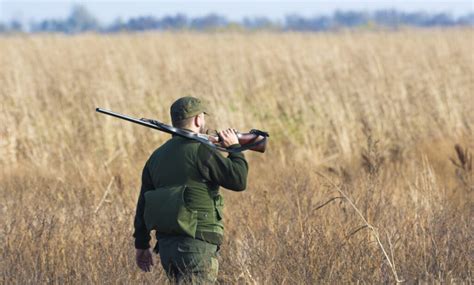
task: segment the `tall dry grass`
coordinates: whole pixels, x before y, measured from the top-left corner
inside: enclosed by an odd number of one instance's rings
[[[225,200],[226,239],[221,251],[219,281],[224,284],[394,283],[396,278],[413,283],[472,283],[473,225],[473,178],[472,161],[474,114],[473,94],[474,84],[473,29],[323,34],[195,34],[191,33],[163,34],[56,36],[17,36],[0,38],[0,168],[1,223],[0,282],[4,284],[103,284],[163,283],[166,279],[159,265],[149,274],[140,273],[134,263],[132,220],[140,183],[140,171],[149,154],[169,137],[165,134],[97,114],[93,110],[98,106],[140,117],[152,117],[169,123],[168,106],[179,96],[192,95],[207,99],[214,110],[209,125],[218,128],[232,126],[242,130],[258,128],[270,131],[271,141],[266,154],[246,153],[251,166],[248,188],[243,194],[224,191]]]

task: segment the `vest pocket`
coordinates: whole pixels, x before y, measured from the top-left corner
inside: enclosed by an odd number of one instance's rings
[[[223,219],[223,210],[224,204],[223,197],[219,194],[214,198],[214,202],[217,215],[216,214],[218,222],[219,221]]]
[[[145,192],[145,203],[144,218],[146,226],[148,230],[155,230],[160,233],[175,235],[187,235],[195,238],[197,226],[197,218],[198,212],[187,207],[184,200],[184,193],[187,189],[186,185],[176,185],[174,186],[170,186],[158,188],[151,191]]]

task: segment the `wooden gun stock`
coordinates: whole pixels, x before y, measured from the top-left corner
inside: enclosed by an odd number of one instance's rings
[[[252,146],[248,149],[250,150],[259,152],[264,153],[266,149],[266,141],[265,139],[268,134],[258,131],[256,131],[252,130],[251,132],[247,133],[243,133],[237,132],[237,136],[239,141],[239,144],[242,146],[251,145],[255,144],[255,146]],[[218,143],[220,142],[220,138],[216,135],[209,135],[209,140],[214,143]],[[260,141],[264,140],[264,142]]]

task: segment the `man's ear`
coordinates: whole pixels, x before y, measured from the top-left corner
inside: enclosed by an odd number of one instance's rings
[[[199,115],[195,116],[194,115],[193,123],[195,127],[199,127],[200,126],[199,122],[200,124],[199,119]]]

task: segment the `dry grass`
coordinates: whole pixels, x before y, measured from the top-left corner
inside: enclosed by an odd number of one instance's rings
[[[411,283],[472,283],[473,225],[473,177],[472,162],[474,111],[473,95],[474,85],[473,29],[462,30],[319,34],[148,34],[105,36],[87,35],[74,37],[52,36],[0,38],[0,168],[1,223],[0,284],[70,283],[79,284],[163,283],[165,278],[160,267],[147,274],[140,273],[134,264],[132,221],[139,188],[141,169],[148,155],[169,136],[95,113],[96,105],[136,116],[156,118],[168,122],[168,107],[178,96],[192,95],[208,99],[214,108],[214,119],[209,123],[218,128],[232,126],[244,131],[257,127],[271,132],[271,142],[266,154],[247,153],[251,168],[248,189],[245,193],[226,193],[226,240],[221,252],[219,282],[224,283],[292,284],[337,283],[393,283],[396,276]]]

